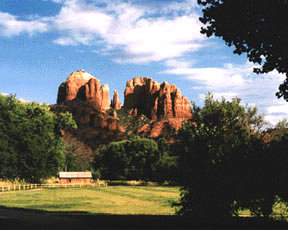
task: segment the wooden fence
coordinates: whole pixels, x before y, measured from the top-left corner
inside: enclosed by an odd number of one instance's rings
[[[107,183],[103,181],[104,182],[100,181],[96,183],[85,184],[81,183],[83,184],[34,184],[18,185],[0,186],[0,192],[14,191],[21,190],[30,190],[37,189],[61,188],[73,188],[92,187],[99,187],[101,186],[106,187],[107,185]]]

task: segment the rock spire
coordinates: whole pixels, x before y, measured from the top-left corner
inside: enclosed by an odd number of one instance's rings
[[[116,110],[117,110],[121,109],[121,105],[118,95],[118,91],[116,90],[114,90],[113,100],[111,102],[111,107]]]

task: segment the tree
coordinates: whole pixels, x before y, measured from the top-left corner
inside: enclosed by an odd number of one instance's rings
[[[287,193],[288,189],[288,186],[286,182],[288,179],[288,172],[287,168],[288,162],[288,140],[287,123],[284,119],[284,121],[280,122],[276,125],[274,130],[272,130],[271,140],[266,144],[268,145],[267,152],[267,162],[269,162],[267,169],[269,172],[269,176],[270,190],[273,189],[273,193],[279,197],[287,205],[288,201],[288,197]],[[268,180],[265,181],[268,182]]]
[[[288,134],[288,121],[285,119],[280,121],[273,127],[269,128],[266,130],[267,138],[269,141],[273,140],[273,141],[277,140],[281,140],[284,135],[287,134]]]
[[[176,141],[176,146],[179,156],[179,165],[180,175],[177,182],[181,185],[181,197],[179,214],[190,215],[201,218],[228,218],[233,215],[237,215],[239,209],[244,208],[248,208],[252,210],[259,198],[267,199],[272,197],[263,197],[259,187],[261,184],[261,189],[266,188],[263,179],[266,175],[262,169],[267,169],[262,162],[266,162],[262,155],[264,143],[261,138],[262,136],[259,128],[264,119],[257,114],[257,108],[244,107],[240,105],[240,99],[234,99],[230,102],[223,99],[220,102],[214,99],[213,96],[208,94],[203,109],[193,105],[193,121],[185,124],[179,131]],[[260,213],[264,215],[269,215],[261,204],[258,204],[257,209],[260,205]],[[254,181],[259,181],[258,187],[254,186]]]
[[[65,163],[64,170],[67,171],[85,171],[90,170],[90,165],[93,159],[92,152],[84,143],[80,141],[75,137],[68,133],[65,133],[64,139],[65,151]]]
[[[122,180],[153,180],[156,174],[157,164],[160,158],[160,153],[158,149],[158,144],[153,140],[145,138],[137,138],[133,139],[116,142],[113,142],[99,149],[97,154],[95,156],[93,164],[95,170],[100,170],[101,178],[105,179]]]
[[[69,128],[76,128],[76,123],[72,120],[72,115],[68,113],[55,115],[49,111],[48,105],[41,105],[37,103],[29,103],[18,101],[15,96],[6,96],[0,95],[0,135],[1,139],[0,148],[0,177],[4,179],[23,179],[28,182],[39,182],[44,179],[57,175],[64,162],[64,144],[62,138],[62,130]]]
[[[271,71],[276,70],[280,73],[286,74],[286,80],[279,86],[279,90],[276,94],[278,98],[282,97],[288,102],[288,48],[287,44],[288,36],[288,29],[286,23],[288,19],[288,0],[202,0],[198,0],[198,4],[204,7],[202,10],[203,14],[200,20],[206,26],[202,28],[201,32],[209,37],[213,35],[220,37],[225,41],[227,45],[235,47],[234,53],[239,55],[246,52],[249,61],[260,64],[261,67],[253,69],[257,73],[267,73]]]
[[[175,183],[176,179],[178,175],[178,158],[177,154],[175,154],[177,151],[174,152],[172,146],[169,144],[167,142],[164,138],[160,138],[157,142],[158,144],[158,148],[160,153],[160,157],[156,167],[157,172],[157,176],[155,178],[156,181],[160,182],[164,182]]]

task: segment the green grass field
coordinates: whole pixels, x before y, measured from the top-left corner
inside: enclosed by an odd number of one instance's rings
[[[94,214],[121,214],[130,215],[134,214],[139,215],[175,215],[175,209],[170,205],[174,202],[178,201],[180,197],[179,187],[157,186],[109,186],[107,187],[66,188],[31,190],[13,191],[0,193],[0,206],[15,208],[21,208],[54,212],[74,212]],[[288,216],[287,206],[281,202],[274,205],[273,214],[275,217],[284,216]],[[238,214],[245,216],[250,216],[250,210],[243,210]]]
[[[171,215],[175,214],[175,209],[171,207],[171,203],[179,199],[179,187],[144,186],[109,186],[107,187],[84,188],[54,189],[31,190],[21,191],[15,191],[0,193],[0,206],[22,208],[40,210],[55,212],[85,212],[93,214],[133,214],[156,215]]]

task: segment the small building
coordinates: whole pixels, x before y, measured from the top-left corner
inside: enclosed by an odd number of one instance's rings
[[[89,184],[93,182],[92,177],[92,173],[90,172],[59,172],[59,177],[61,185],[62,184],[67,184],[71,183],[75,184],[79,183],[84,184]]]

